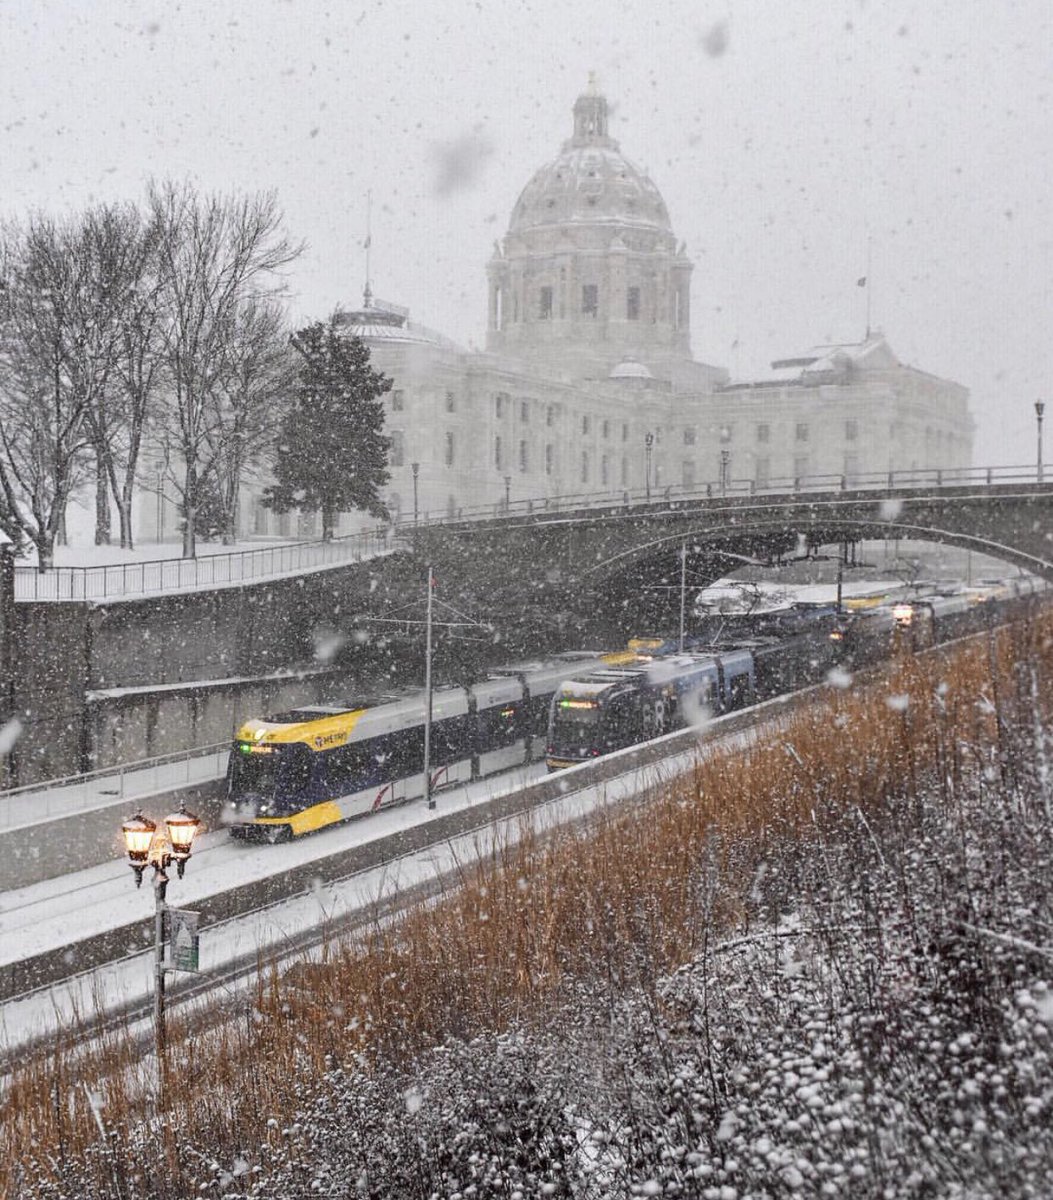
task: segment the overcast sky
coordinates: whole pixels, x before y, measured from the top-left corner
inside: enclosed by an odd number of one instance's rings
[[[309,247],[288,278],[293,316],[313,319],[362,297],[367,190],[373,193],[373,282],[377,296],[410,306],[414,318],[473,346],[485,342],[485,263],[523,185],[571,133],[571,106],[593,70],[613,108],[612,131],[628,157],[648,170],[666,200],[675,231],[694,260],[694,354],[744,377],[815,343],[858,339],[865,329],[868,291],[873,318],[902,360],[968,385],[978,423],[978,463],[1034,461],[1034,399],[1053,399],[1052,8],[1048,0],[695,0],[369,0],[190,0],[176,4],[0,0],[0,212],[17,217],[32,208],[74,210],[95,199],[139,198],[148,176],[189,176],[205,189],[276,189],[290,230]]]

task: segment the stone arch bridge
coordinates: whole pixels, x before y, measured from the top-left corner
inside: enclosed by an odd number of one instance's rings
[[[448,521],[416,530],[417,551],[442,567],[444,559],[470,562],[479,576],[472,587],[478,596],[488,574],[497,574],[503,586],[518,583],[524,591],[543,585],[562,604],[591,619],[630,614],[634,620],[661,619],[662,602],[641,606],[641,594],[650,583],[668,595],[679,576],[683,546],[694,587],[718,578],[743,560],[774,562],[799,548],[895,538],[947,544],[989,555],[1053,581],[1053,484],[1033,482],[815,492],[798,494],[669,500],[500,515],[485,521]]]

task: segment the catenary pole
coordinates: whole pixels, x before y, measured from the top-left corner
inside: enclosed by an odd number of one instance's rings
[[[431,746],[431,732],[433,708],[432,687],[432,629],[433,577],[432,568],[429,564],[428,568],[426,614],[426,645],[425,680],[426,706],[424,736],[424,795],[428,808],[435,808],[435,803],[432,795],[430,754]]]
[[[679,643],[678,648],[682,653],[684,649],[685,637],[685,611],[686,589],[686,540],[683,540],[681,549],[680,596],[679,631]]]

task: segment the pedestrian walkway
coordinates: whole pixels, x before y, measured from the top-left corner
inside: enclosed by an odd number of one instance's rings
[[[65,778],[44,781],[0,793],[0,831],[7,831],[109,806],[123,799],[132,802],[139,798],[221,779],[225,774],[230,742],[217,744]]]

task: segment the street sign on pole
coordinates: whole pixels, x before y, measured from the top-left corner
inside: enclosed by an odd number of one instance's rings
[[[169,934],[168,938],[170,958],[166,966],[168,970],[195,972],[199,971],[199,936],[198,927],[200,912],[168,908]]]

